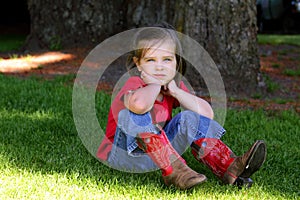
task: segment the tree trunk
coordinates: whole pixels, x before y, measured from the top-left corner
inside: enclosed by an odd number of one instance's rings
[[[185,17],[184,18],[177,16],[175,23],[182,27],[182,31],[196,40],[209,52],[221,73],[227,90],[238,94],[245,93],[251,94],[257,88],[260,74],[259,73],[259,61],[256,38],[257,34],[256,17],[256,8],[254,0],[245,0],[241,1],[237,0],[212,0],[208,1],[202,0],[189,1],[189,5],[180,5],[180,9],[185,13],[180,15]]]
[[[63,46],[71,46],[81,44],[86,44],[97,43],[113,34],[120,32],[125,28],[122,23],[123,17],[122,18],[123,0],[106,1],[90,0],[66,0],[62,1],[54,0],[27,0],[28,4],[28,8],[31,16],[31,32],[29,36],[31,41],[36,40],[39,46],[43,48],[45,47],[52,48]]]
[[[173,25],[178,31],[188,35],[201,44],[208,52],[213,59],[221,73],[227,92],[239,94],[249,94],[257,89],[258,85],[259,71],[259,59],[257,50],[256,35],[256,9],[255,0],[183,0],[179,1],[165,0],[142,0],[138,1],[130,0],[116,0],[112,1],[98,0],[66,0],[62,1],[54,0],[28,0],[28,6],[31,16],[31,32],[28,38],[27,47],[43,48],[47,47],[52,49],[76,45],[91,44],[97,44],[106,38],[119,32],[132,28],[152,24],[158,21],[165,21]],[[204,84],[195,70],[192,69],[188,73],[194,86]]]

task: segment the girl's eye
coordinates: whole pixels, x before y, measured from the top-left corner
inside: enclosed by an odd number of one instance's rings
[[[147,59],[146,62],[154,62],[156,60],[152,59]]]
[[[171,58],[167,58],[163,60],[166,62],[171,62],[173,60]]]

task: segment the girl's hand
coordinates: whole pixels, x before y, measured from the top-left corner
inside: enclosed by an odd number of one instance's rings
[[[179,89],[179,87],[177,86],[175,81],[174,80],[170,81],[166,86],[165,84],[163,87],[162,93],[165,95],[167,95],[171,96],[176,97],[177,92]]]
[[[141,73],[141,77],[143,81],[147,84],[154,84],[163,85],[163,82],[160,80],[150,75],[143,71]]]

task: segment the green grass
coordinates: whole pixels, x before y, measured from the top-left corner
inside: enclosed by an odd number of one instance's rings
[[[300,69],[292,70],[294,69],[285,69],[284,72],[285,75],[292,76],[300,76]]]
[[[258,43],[261,44],[270,44],[272,45],[287,44],[300,46],[300,35],[276,35],[262,34],[258,34],[257,39],[258,37]]]
[[[280,85],[272,80],[271,80],[270,76],[266,75],[268,74],[263,74],[263,76],[265,80],[267,90],[269,93],[273,93],[278,90],[280,89]]]
[[[25,41],[26,37],[26,35],[0,35],[0,52],[10,51],[13,50],[17,50],[22,46]]]
[[[267,159],[263,167],[252,177],[256,183],[248,190],[244,189],[240,190],[232,186],[224,185],[204,166],[196,162],[188,151],[183,155],[192,168],[207,175],[208,180],[205,184],[188,191],[182,191],[165,187],[158,171],[144,174],[133,174],[116,171],[97,161],[85,148],[78,137],[72,115],[72,87],[69,83],[71,77],[63,77],[50,81],[45,81],[37,78],[19,79],[0,75],[0,199],[130,199],[238,199],[259,199],[263,200],[276,199],[299,199],[300,172],[299,167],[300,163],[299,135],[300,131],[299,114],[292,111],[278,112],[271,112],[247,110],[243,111],[229,110],[225,126],[227,132],[223,140],[238,154],[243,154],[256,139],[264,139],[268,147]],[[110,102],[110,96],[103,93],[97,93],[96,98],[98,117],[102,128],[106,123],[106,118]]]

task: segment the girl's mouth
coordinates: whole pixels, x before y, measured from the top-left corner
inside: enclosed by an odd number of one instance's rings
[[[156,77],[162,78],[166,76],[163,74],[154,74],[155,78]]]

